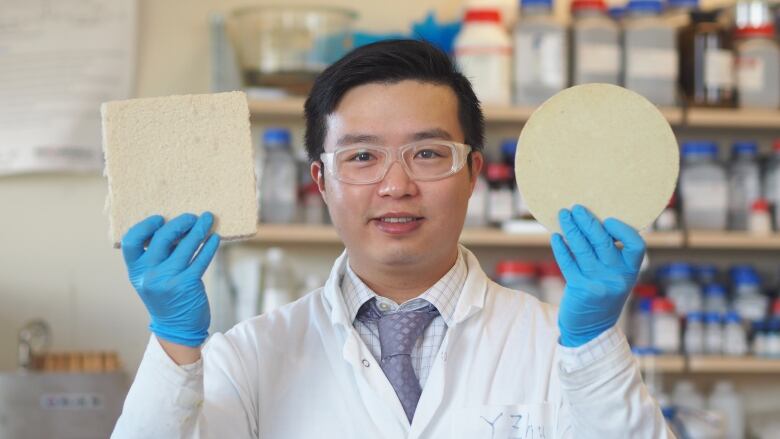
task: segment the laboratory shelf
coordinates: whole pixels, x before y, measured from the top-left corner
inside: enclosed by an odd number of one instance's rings
[[[685,125],[692,127],[726,129],[730,128],[745,129],[780,129],[780,111],[774,110],[742,109],[725,109],[690,108],[685,111]]]
[[[291,97],[272,100],[266,99],[249,99],[249,108],[251,116],[256,122],[266,118],[286,118],[299,119],[303,117],[303,106],[306,98],[298,97]],[[521,124],[527,121],[536,108],[532,107],[525,107],[484,105],[483,110],[486,122],[491,123],[516,123]],[[662,113],[672,125],[681,125],[684,120],[683,110],[679,108],[659,108]]]
[[[780,250],[780,233],[764,234],[753,234],[746,232],[732,232],[698,231],[687,231],[686,238],[686,247],[693,249],[720,249],[743,250]]]
[[[341,245],[341,241],[332,226],[326,225],[282,224],[259,224],[256,236],[250,239],[251,243],[266,245],[299,244],[322,244]],[[482,247],[549,247],[550,234],[545,233],[513,234],[504,232],[499,229],[485,228],[466,228],[462,232],[460,242],[467,246]],[[682,248],[684,241],[683,234],[679,232],[644,233],[648,248]]]
[[[687,368],[690,373],[733,373],[780,374],[780,359],[771,359],[755,357],[735,357],[713,356],[690,356],[687,361],[688,363]]]

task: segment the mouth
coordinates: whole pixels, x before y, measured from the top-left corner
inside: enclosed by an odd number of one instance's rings
[[[388,213],[378,217],[373,218],[371,221],[380,231],[391,235],[401,235],[408,234],[418,229],[426,219],[424,217],[415,215],[414,214],[402,212],[403,213]]]

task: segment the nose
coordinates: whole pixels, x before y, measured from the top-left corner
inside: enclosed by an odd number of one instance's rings
[[[388,196],[394,198],[401,198],[407,196],[415,196],[418,192],[418,188],[416,183],[407,173],[400,161],[396,161],[391,164],[384,177],[379,183],[377,191],[379,196]]]

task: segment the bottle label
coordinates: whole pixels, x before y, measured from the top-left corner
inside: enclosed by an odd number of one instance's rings
[[[626,75],[631,78],[656,79],[662,79],[675,80],[678,75],[678,60],[676,52],[670,49],[634,48],[627,53],[626,71]]]
[[[577,50],[577,60],[578,68],[581,74],[619,74],[620,55],[619,46],[612,44],[580,44]]]
[[[497,190],[491,190],[489,194],[489,221],[496,223],[500,223],[511,219],[513,214],[513,193],[508,189],[501,189]]]
[[[719,210],[723,210],[727,209],[728,191],[726,185],[719,185],[706,182],[699,183],[688,180],[681,186],[683,201],[686,210],[706,211]]]
[[[455,54],[460,71],[470,80],[477,96],[483,103],[503,105],[509,105],[511,97],[510,84],[511,58],[511,51],[510,47],[494,46],[492,47],[463,47],[456,49]]]
[[[517,54],[515,58],[515,73],[518,83],[524,85],[541,84],[546,87],[560,89],[565,86],[564,67],[564,57],[563,36],[559,34],[521,34],[516,38]]]
[[[737,78],[739,91],[759,92],[765,87],[765,64],[763,59],[757,57],[741,56],[737,58]]]
[[[704,77],[705,87],[710,88],[733,88],[735,79],[734,76],[734,65],[732,52],[724,49],[710,49],[705,52],[704,61]]]

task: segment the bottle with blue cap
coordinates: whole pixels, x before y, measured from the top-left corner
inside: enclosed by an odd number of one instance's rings
[[[704,314],[698,311],[689,313],[686,317],[685,328],[683,339],[683,346],[684,350],[687,355],[699,355],[704,353]]]
[[[715,355],[721,355],[723,348],[723,340],[722,315],[718,313],[713,312],[704,314],[705,330],[704,345],[706,354]]]
[[[729,170],[729,227],[734,230],[747,230],[748,218],[752,204],[760,197],[760,170],[757,159],[758,149],[756,141],[737,141],[732,146],[732,158]]]
[[[718,148],[716,142],[704,140],[695,140],[682,143],[682,163],[679,184],[684,225],[689,230],[726,230],[728,215],[728,181],[725,168],[718,162]]]
[[[676,29],[661,16],[663,8],[661,0],[631,0],[628,4],[626,17],[623,21],[624,86],[642,95],[658,106],[676,106],[676,98],[678,75],[678,58],[676,36]]]
[[[529,106],[536,107],[567,86],[568,80],[568,68],[566,27],[554,17],[552,0],[520,0],[521,17],[513,30],[513,72],[514,104],[521,106]]]
[[[742,356],[746,355],[748,350],[746,333],[742,322],[742,318],[737,311],[730,311],[725,314],[723,352],[725,355],[736,356]]]
[[[766,316],[769,306],[769,299],[763,292],[761,281],[760,277],[752,266],[734,266],[731,271],[731,278],[733,295],[733,308],[745,319],[752,321],[761,320]]]
[[[705,285],[718,282],[719,278],[719,272],[718,267],[713,264],[701,264],[696,267],[696,276],[697,280],[700,284]]]
[[[297,205],[297,165],[291,149],[291,136],[289,130],[282,128],[269,128],[264,131],[262,138],[264,157],[260,180],[260,217],[262,222],[269,223],[290,223],[295,220]]]
[[[720,314],[726,313],[728,309],[728,303],[726,293],[726,289],[723,285],[716,283],[712,283],[704,286],[704,308],[705,312],[714,312]]]
[[[680,262],[672,263],[667,266],[665,294],[675,305],[675,309],[679,317],[684,317],[690,312],[701,311],[703,306],[702,299],[701,286],[693,279],[693,270],[690,264]]]

